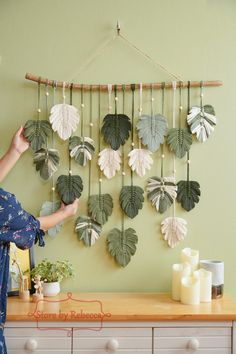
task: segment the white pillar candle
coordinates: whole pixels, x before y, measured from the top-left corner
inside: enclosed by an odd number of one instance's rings
[[[198,270],[194,272],[194,275],[199,276],[200,280],[200,302],[211,302],[212,284],[212,274],[211,272],[201,268],[201,269]]]
[[[181,264],[174,264],[172,267],[172,299],[176,301],[180,301],[181,283],[181,278],[184,276],[190,275],[191,273],[191,266],[187,263],[183,263]]]
[[[192,276],[186,276],[182,278],[181,283],[181,302],[184,304],[192,305],[196,305],[200,303],[200,280],[198,276],[194,275]]]
[[[198,268],[199,260],[199,252],[198,250],[194,250],[190,248],[184,248],[181,253],[181,261],[184,262],[188,262],[191,266],[193,271],[197,269]]]

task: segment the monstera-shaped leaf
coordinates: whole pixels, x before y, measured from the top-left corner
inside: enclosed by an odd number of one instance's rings
[[[51,214],[56,212],[60,207],[61,203],[58,201],[53,202],[49,201],[47,201],[43,203],[43,204],[40,211],[40,216],[46,216],[51,215]],[[54,237],[60,232],[62,228],[63,222],[60,222],[60,223],[53,227],[47,230],[48,235],[53,238]]]
[[[102,134],[105,142],[110,145],[113,150],[118,150],[120,146],[125,144],[125,142],[129,137],[129,136],[131,129],[131,124],[130,120],[128,116],[123,114],[107,114],[104,119],[103,121],[103,125],[101,131]]]
[[[169,247],[174,248],[180,241],[184,240],[185,237],[187,233],[187,224],[186,220],[183,219],[178,217],[166,217],[161,223],[161,231],[163,235],[163,239],[167,242]]]
[[[160,145],[164,143],[164,138],[167,132],[167,128],[168,126],[166,118],[162,115],[160,114],[159,114],[151,116],[147,115],[142,115],[139,120],[137,124],[138,133],[139,137],[142,141],[142,144],[148,147],[148,148],[151,152],[155,152],[159,149]]]
[[[186,181],[182,180],[178,182],[177,187],[178,185],[177,197],[177,201],[180,202],[182,207],[187,211],[188,211],[192,210],[195,206],[195,204],[199,202],[199,198],[201,194],[200,188],[200,184],[196,181]]]
[[[113,208],[113,201],[111,195],[107,194],[101,194],[99,195],[92,195],[89,197],[88,204],[88,209],[92,219],[102,225],[106,223],[108,219],[108,217],[112,214]]]
[[[58,133],[59,137],[64,140],[67,140],[72,134],[72,133],[76,131],[80,119],[77,108],[72,105],[69,105],[65,103],[61,103],[63,104],[58,104],[53,106],[51,110],[51,113],[49,119],[53,130]]]
[[[123,186],[120,195],[119,199],[121,207],[125,214],[131,218],[133,218],[138,214],[139,210],[140,208],[141,210],[143,206],[144,196],[143,198],[144,191],[141,187],[137,186]]]
[[[95,146],[94,142],[91,138],[87,137],[82,137],[74,136],[69,139],[69,144],[70,156],[75,159],[75,160],[79,165],[84,166],[86,165],[87,161],[92,159],[92,155],[95,151]]]
[[[40,171],[40,176],[45,180],[49,179],[57,170],[59,163],[59,154],[57,150],[55,149],[47,149],[41,148],[41,149],[34,153],[34,156],[33,161],[36,166],[36,171]]]
[[[43,144],[45,144],[47,140],[47,139],[51,134],[52,130],[49,122],[45,120],[28,120],[25,125],[24,128],[24,135],[29,142],[31,147],[33,151],[36,151],[42,148]]]
[[[102,229],[101,225],[96,222],[89,217],[85,216],[81,216],[77,218],[75,230],[76,230],[79,236],[80,240],[82,240],[86,246],[93,246],[98,239],[102,230]]]
[[[126,267],[130,261],[132,256],[135,254],[136,250],[136,245],[138,242],[138,237],[135,230],[131,228],[129,228],[123,231],[123,232],[116,228],[113,228],[108,235],[107,241],[108,245],[108,249],[112,257],[114,257],[116,262],[123,267]]]
[[[80,197],[83,189],[83,183],[81,177],[77,175],[72,175],[68,174],[70,175],[62,175],[58,177],[57,182],[57,189],[63,203],[67,205],[73,203],[75,199]]]
[[[115,176],[116,172],[120,170],[121,159],[121,155],[120,151],[116,150],[118,151],[113,150],[110,148],[104,148],[99,154],[99,156],[98,163],[101,170],[108,179],[110,179]]]
[[[178,158],[183,158],[188,151],[189,151],[192,144],[192,135],[187,129],[179,128],[173,128],[169,130],[167,137],[167,143],[172,151],[173,151]]]
[[[173,177],[162,177],[164,178],[156,177],[151,177],[153,178],[149,178],[147,188],[147,194],[148,198],[160,213],[164,213],[172,204],[177,195],[176,190],[177,192],[177,187],[175,183],[175,178]]]
[[[128,154],[129,160],[129,166],[131,167],[132,171],[134,171],[141,177],[145,176],[146,170],[150,170],[152,163],[153,165],[153,160],[151,156],[152,153],[149,150],[145,149],[134,149]]]
[[[190,127],[192,134],[196,134],[197,139],[201,142],[205,142],[209,137],[212,132],[214,131],[214,127],[217,123],[217,118],[215,117],[215,113],[214,108],[210,105],[204,105],[202,108],[198,107],[192,107],[187,117],[187,121],[190,126]]]

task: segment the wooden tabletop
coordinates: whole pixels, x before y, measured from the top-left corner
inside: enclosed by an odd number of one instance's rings
[[[31,301],[25,302],[17,297],[8,297],[7,321],[33,321],[37,320],[44,321],[97,321],[99,320],[110,321],[196,321],[194,320],[221,321],[236,320],[236,302],[225,296],[222,299],[214,300],[210,303],[202,303],[199,305],[184,305],[178,302],[171,300],[170,294],[158,293],[74,293],[60,294],[55,297],[46,297],[37,303]]]

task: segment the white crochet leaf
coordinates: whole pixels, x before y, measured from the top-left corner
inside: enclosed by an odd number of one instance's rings
[[[128,154],[129,160],[129,166],[131,167],[132,171],[135,171],[140,177],[144,177],[146,173],[146,170],[150,170],[152,163],[153,165],[153,160],[151,156],[152,154],[152,152],[146,149],[134,149]]]
[[[187,221],[181,218],[177,217],[167,217],[162,221],[161,226],[161,231],[163,235],[163,239],[167,242],[169,247],[174,248],[180,241],[184,240],[185,237],[187,233]]]
[[[101,170],[108,179],[110,179],[115,176],[116,172],[120,170],[121,158],[121,153],[117,149],[116,151],[110,148],[104,148],[99,154],[98,164]]]
[[[64,140],[67,140],[72,134],[72,133],[76,131],[80,119],[78,111],[76,107],[63,103],[62,104],[58,104],[53,106],[51,110],[49,119],[53,130],[58,133],[59,137]]]
[[[202,109],[199,107],[192,107],[187,117],[187,121],[190,126],[190,127],[192,134],[196,134],[197,139],[201,142],[205,142],[209,137],[214,130],[214,127],[217,123],[217,117],[216,119],[214,108],[210,105],[206,105],[202,107]]]

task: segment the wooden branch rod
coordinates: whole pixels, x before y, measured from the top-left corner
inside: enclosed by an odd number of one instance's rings
[[[48,86],[52,86],[56,85],[58,87],[63,87],[63,82],[40,77],[26,72],[25,78],[28,80],[43,84],[47,84]],[[92,86],[92,91],[98,91],[100,86],[101,91],[108,91],[107,85],[101,84],[103,85],[94,84],[90,85],[84,84],[73,83],[73,89],[81,90],[82,86],[85,91],[89,91]],[[202,86],[206,87],[222,86],[223,82],[218,80],[212,81],[202,81]],[[162,89],[162,82],[158,83],[152,83],[154,84],[146,83],[142,84],[143,89],[149,89],[153,86],[153,89]],[[188,81],[176,81],[176,87],[182,86],[184,88],[188,87]],[[190,81],[190,87],[200,87],[201,81]],[[165,88],[172,88],[172,82],[165,82]],[[121,91],[123,89],[123,85],[119,84],[117,86],[117,91]],[[69,88],[71,85],[71,83],[65,82],[65,88]],[[124,85],[126,90],[130,90],[132,85]],[[136,89],[141,88],[139,83],[134,85]],[[113,90],[115,85],[112,85]]]

